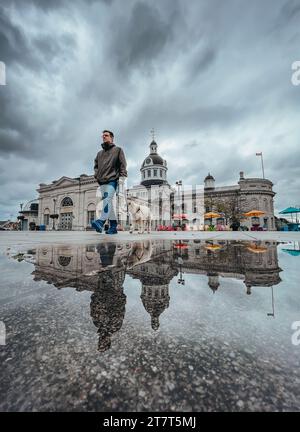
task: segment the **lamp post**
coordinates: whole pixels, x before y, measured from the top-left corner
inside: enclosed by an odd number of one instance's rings
[[[23,219],[21,219],[20,230],[23,230]],[[20,213],[22,213],[23,203],[20,203],[20,207],[21,209]]]
[[[178,188],[178,199],[179,201],[180,192],[180,188],[182,185],[182,180],[178,180],[177,182],[176,180],[176,184]],[[179,225],[180,229],[182,228],[181,219],[181,206],[179,206],[178,216],[179,218]],[[180,198],[180,202],[182,205],[182,201]]]
[[[57,199],[53,198],[54,207],[53,216],[55,216],[55,210],[56,200]],[[53,225],[52,230],[55,230],[55,217],[53,217]]]
[[[263,154],[262,152],[256,152],[256,156],[260,156],[261,157],[261,161],[262,169],[263,179],[265,179],[264,169]]]
[[[182,253],[180,248],[180,256],[178,258],[179,269],[179,273],[178,284],[185,285],[185,281],[183,277],[182,266],[183,264]]]
[[[275,312],[274,303],[274,299],[273,286],[271,286],[272,302],[272,313],[267,313],[267,316],[273,316],[271,317],[275,318]]]

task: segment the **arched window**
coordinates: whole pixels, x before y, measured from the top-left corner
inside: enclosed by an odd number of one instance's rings
[[[87,208],[87,223],[90,227],[92,222],[93,221],[96,219],[96,207],[94,203],[90,203]]]
[[[59,256],[58,260],[60,265],[64,267],[68,266],[69,265],[71,261],[71,257],[67,256]]]
[[[69,197],[65,197],[62,201],[61,206],[64,207],[73,206],[73,202],[71,198]]]
[[[251,210],[259,210],[259,203],[257,198],[252,198],[251,201],[251,206],[252,206]]]

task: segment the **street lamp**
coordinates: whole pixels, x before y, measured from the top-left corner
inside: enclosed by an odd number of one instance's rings
[[[56,200],[54,197],[53,200],[54,206],[53,217],[54,215],[53,220],[53,225],[52,229],[55,230],[55,210]]]
[[[178,257],[179,271],[179,277],[177,282],[179,283],[177,284],[185,285],[185,281],[183,277],[182,267],[183,263],[182,255],[181,250],[180,248],[180,256]]]
[[[273,316],[271,317],[275,318],[275,314],[274,299],[273,286],[271,286],[272,303],[272,313],[267,313],[267,316]]]
[[[22,231],[23,229],[23,219],[21,219],[21,225],[20,223],[21,229]],[[22,213],[23,203],[20,203],[20,207],[21,209],[20,213]],[[23,216],[22,214],[21,216]]]
[[[180,186],[182,186],[182,180],[178,180],[177,182],[176,180],[176,184],[178,188],[178,199],[179,201],[180,191]],[[180,205],[179,207],[178,215],[179,219],[179,225],[180,229],[182,228],[181,221],[181,216],[182,210]],[[180,198],[180,202],[182,205],[181,201],[182,201]]]

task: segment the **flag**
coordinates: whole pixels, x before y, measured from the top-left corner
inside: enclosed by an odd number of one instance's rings
[[[256,156],[261,156],[262,154],[262,152],[256,152]]]

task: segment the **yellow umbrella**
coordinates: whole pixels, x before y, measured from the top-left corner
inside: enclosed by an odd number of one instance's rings
[[[252,210],[246,213],[244,213],[244,216],[249,217],[256,217],[264,215],[265,213],[264,211],[256,210]]]
[[[204,247],[208,250],[209,250],[213,251],[221,249],[221,246],[220,245],[212,244],[213,245],[208,245]]]
[[[204,214],[204,218],[215,218],[220,216],[220,214],[216,212],[209,212]]]

